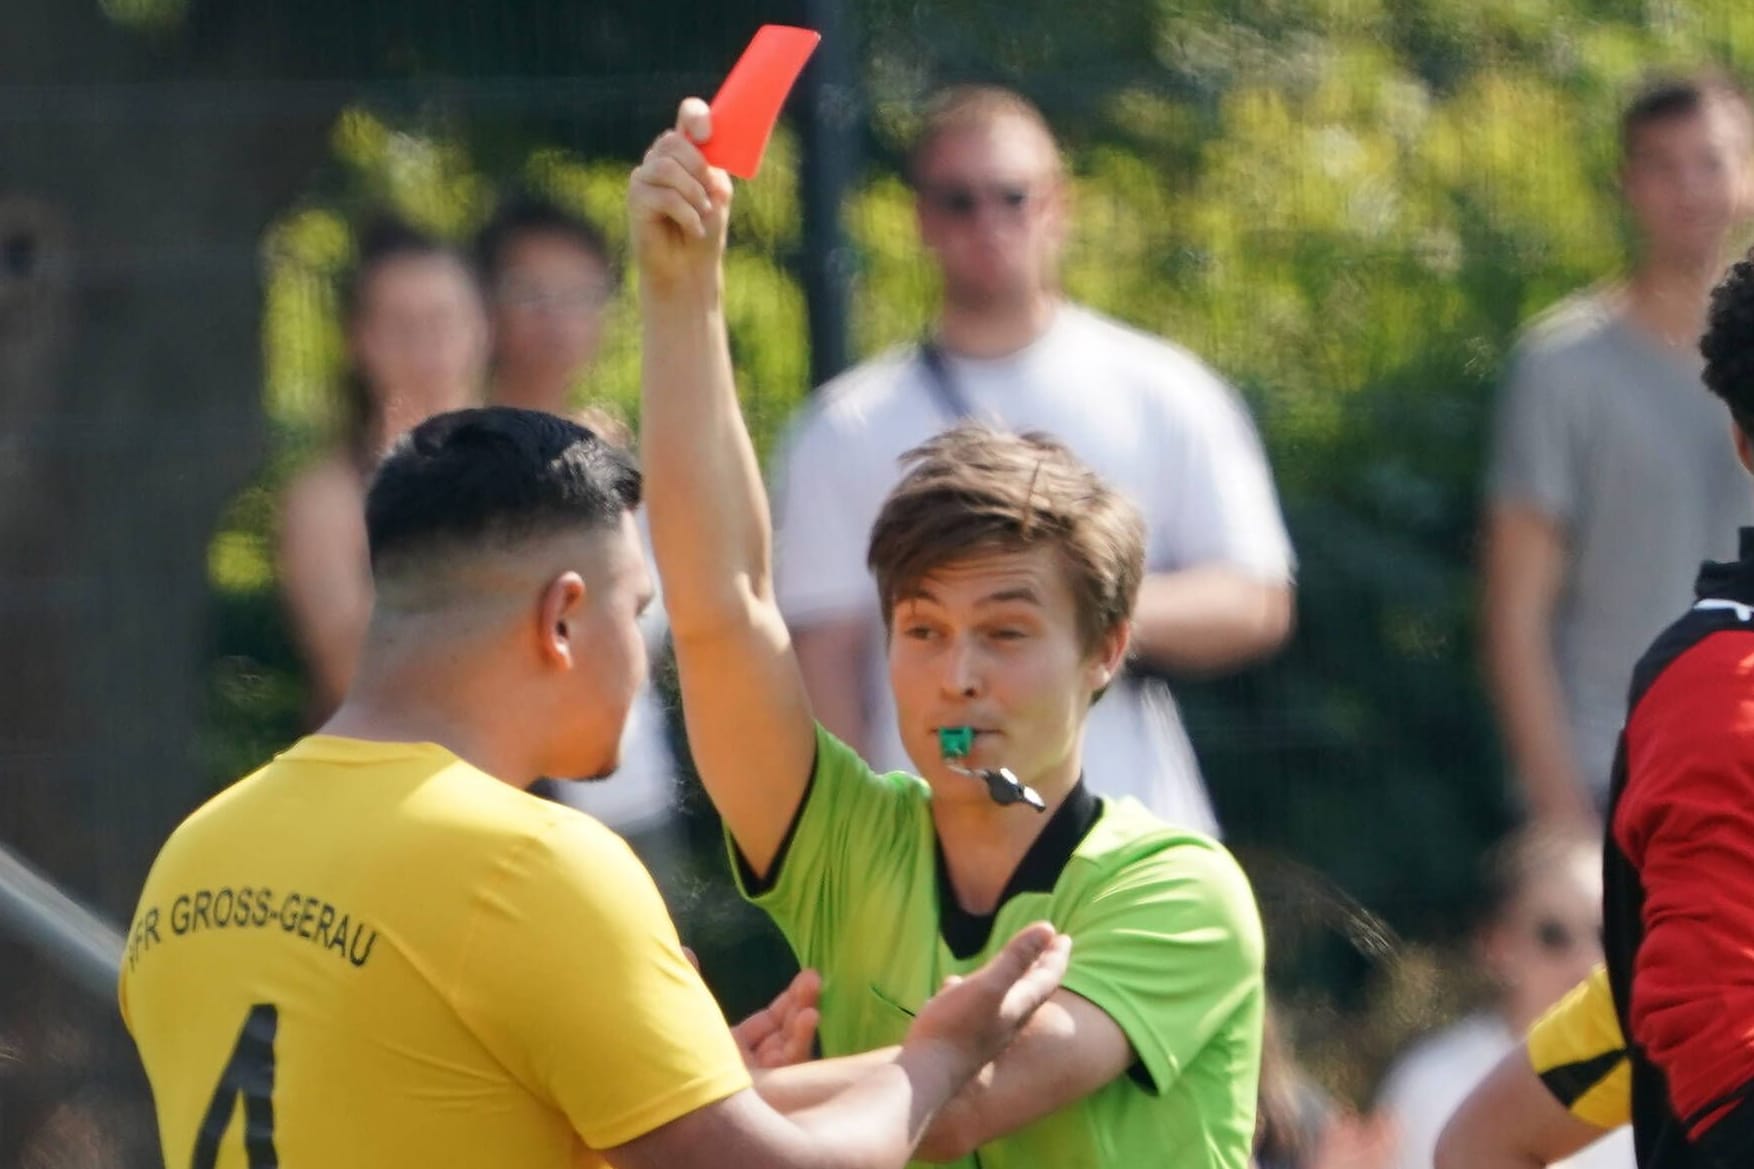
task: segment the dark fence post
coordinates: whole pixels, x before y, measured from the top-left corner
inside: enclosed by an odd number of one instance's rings
[[[859,94],[855,49],[856,32],[844,0],[804,0],[807,24],[823,34],[823,41],[804,78],[805,115],[801,169],[804,244],[803,281],[808,307],[812,385],[819,385],[845,368],[851,361],[849,337],[850,295],[854,258],[841,224],[841,208],[855,178],[863,133],[863,114]]]

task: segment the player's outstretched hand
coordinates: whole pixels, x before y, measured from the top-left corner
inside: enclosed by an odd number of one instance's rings
[[[812,1059],[813,1044],[819,1019],[821,977],[816,971],[807,969],[800,972],[783,992],[765,1008],[756,1012],[731,1029],[746,1064],[751,1070],[787,1067]]]
[[[679,107],[676,126],[659,137],[631,176],[629,191],[630,230],[642,288],[661,293],[679,285],[715,277],[724,245],[732,191],[729,175],[707,163],[697,145],[711,137],[711,113],[705,101],[689,97]]]
[[[922,1007],[908,1033],[907,1043],[932,1043],[953,1049],[969,1063],[965,1064],[969,1075],[1000,1054],[1037,1010],[1060,985],[1070,955],[1072,938],[1056,932],[1049,923],[1039,922],[1023,928],[991,961],[965,978],[949,978],[942,989]]]

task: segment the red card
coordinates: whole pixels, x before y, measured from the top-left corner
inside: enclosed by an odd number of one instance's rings
[[[708,162],[744,179],[754,179],[784,101],[822,37],[816,31],[783,25],[763,25],[723,83],[711,104],[713,130],[711,139],[700,147]]]

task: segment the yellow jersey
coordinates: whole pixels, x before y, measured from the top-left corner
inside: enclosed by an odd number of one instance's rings
[[[1598,964],[1587,979],[1569,992],[1530,1028],[1525,1046],[1533,1068],[1550,1092],[1577,1118],[1606,1131],[1631,1123],[1631,1070],[1605,967]]]
[[[689,963],[651,877],[619,838],[594,820],[501,783],[438,746],[311,736],[212,800],[177,828],[152,867],[130,930],[119,989],[122,1010],[150,1080],[167,1169],[259,1169],[280,1164],[344,1169],[401,1165],[535,1169],[603,1165],[594,1149],[614,1147],[748,1086],[749,1078],[718,1007]]]

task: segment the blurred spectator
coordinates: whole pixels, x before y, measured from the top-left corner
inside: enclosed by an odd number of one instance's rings
[[[1380,1109],[1397,1133],[1392,1169],[1432,1169],[1437,1140],[1445,1123],[1474,1085],[1508,1052],[1514,1050],[1531,1024],[1602,961],[1602,849],[1598,836],[1537,824],[1507,839],[1495,852],[1489,869],[1487,914],[1476,940],[1479,962],[1494,988],[1491,1004],[1414,1045],[1390,1071],[1381,1094]],[[1594,1145],[1565,1163],[1572,1169],[1632,1169],[1630,1133],[1624,1132]]]
[[[372,599],[363,509],[367,479],[393,439],[431,415],[471,404],[479,395],[487,353],[487,328],[477,284],[465,259],[437,239],[395,220],[381,219],[360,232],[357,265],[343,296],[350,367],[344,382],[344,432],[339,444],[291,481],[283,497],[277,572],[295,640],[308,669],[311,724],[319,723],[338,704],[352,676]]]
[[[1387,1169],[1392,1146],[1392,1125],[1377,1115],[1358,1116],[1336,1103],[1309,1078],[1297,1059],[1283,1021],[1270,1003],[1264,1026],[1254,1169]]]
[[[589,221],[555,204],[527,196],[516,196],[504,202],[476,239],[476,256],[489,299],[493,339],[489,398],[493,403],[566,414],[576,387],[595,360],[602,339],[606,307],[616,288],[616,272],[602,231]]]
[[[571,408],[602,342],[606,306],[615,289],[617,274],[604,235],[592,222],[553,203],[520,194],[504,201],[475,240],[476,259],[488,294],[492,339],[488,395],[490,402],[568,415],[619,447],[631,448],[631,437],[623,421],[601,407]],[[631,839],[648,865],[668,877],[668,850],[680,842],[676,817],[676,761],[670,747],[666,714],[658,690],[650,683],[637,695],[624,729],[619,767],[611,784],[542,784],[537,791],[585,811]],[[661,596],[656,594],[639,621],[651,662],[662,662],[667,629]]]
[[[963,417],[1053,434],[1140,505],[1148,525],[1147,572],[1132,630],[1138,665],[1093,710],[1084,747],[1091,784],[1104,795],[1132,795],[1169,821],[1211,831],[1215,820],[1173,700],[1158,674],[1199,674],[1230,669],[1274,652],[1288,635],[1292,613],[1291,552],[1268,469],[1252,422],[1233,392],[1190,353],[1063,300],[1058,291],[1058,265],[1066,230],[1067,194],[1063,164],[1052,132],[1035,106],[1007,90],[953,89],[931,104],[909,163],[921,236],[942,276],[944,299],[931,334],[918,345],[878,357],[823,386],[789,437],[777,481],[777,587],[819,719],[880,767],[911,767],[899,740],[886,677],[882,626],[865,560],[867,538],[881,502],[898,477],[897,456]]]
[[[1750,212],[1750,111],[1746,95],[1726,81],[1704,76],[1652,84],[1632,101],[1622,116],[1622,188],[1640,246],[1635,267],[1624,285],[1591,291],[1559,307],[1530,330],[1514,356],[1502,395],[1489,480],[1485,559],[1485,647],[1489,676],[1511,764],[1529,810],[1536,818],[1594,823],[1603,806],[1632,667],[1649,640],[1691,600],[1692,569],[1704,559],[1733,559],[1737,527],[1754,521],[1754,504],[1733,450],[1721,408],[1701,391],[1698,347],[1710,289],[1726,267],[1729,245]]]

